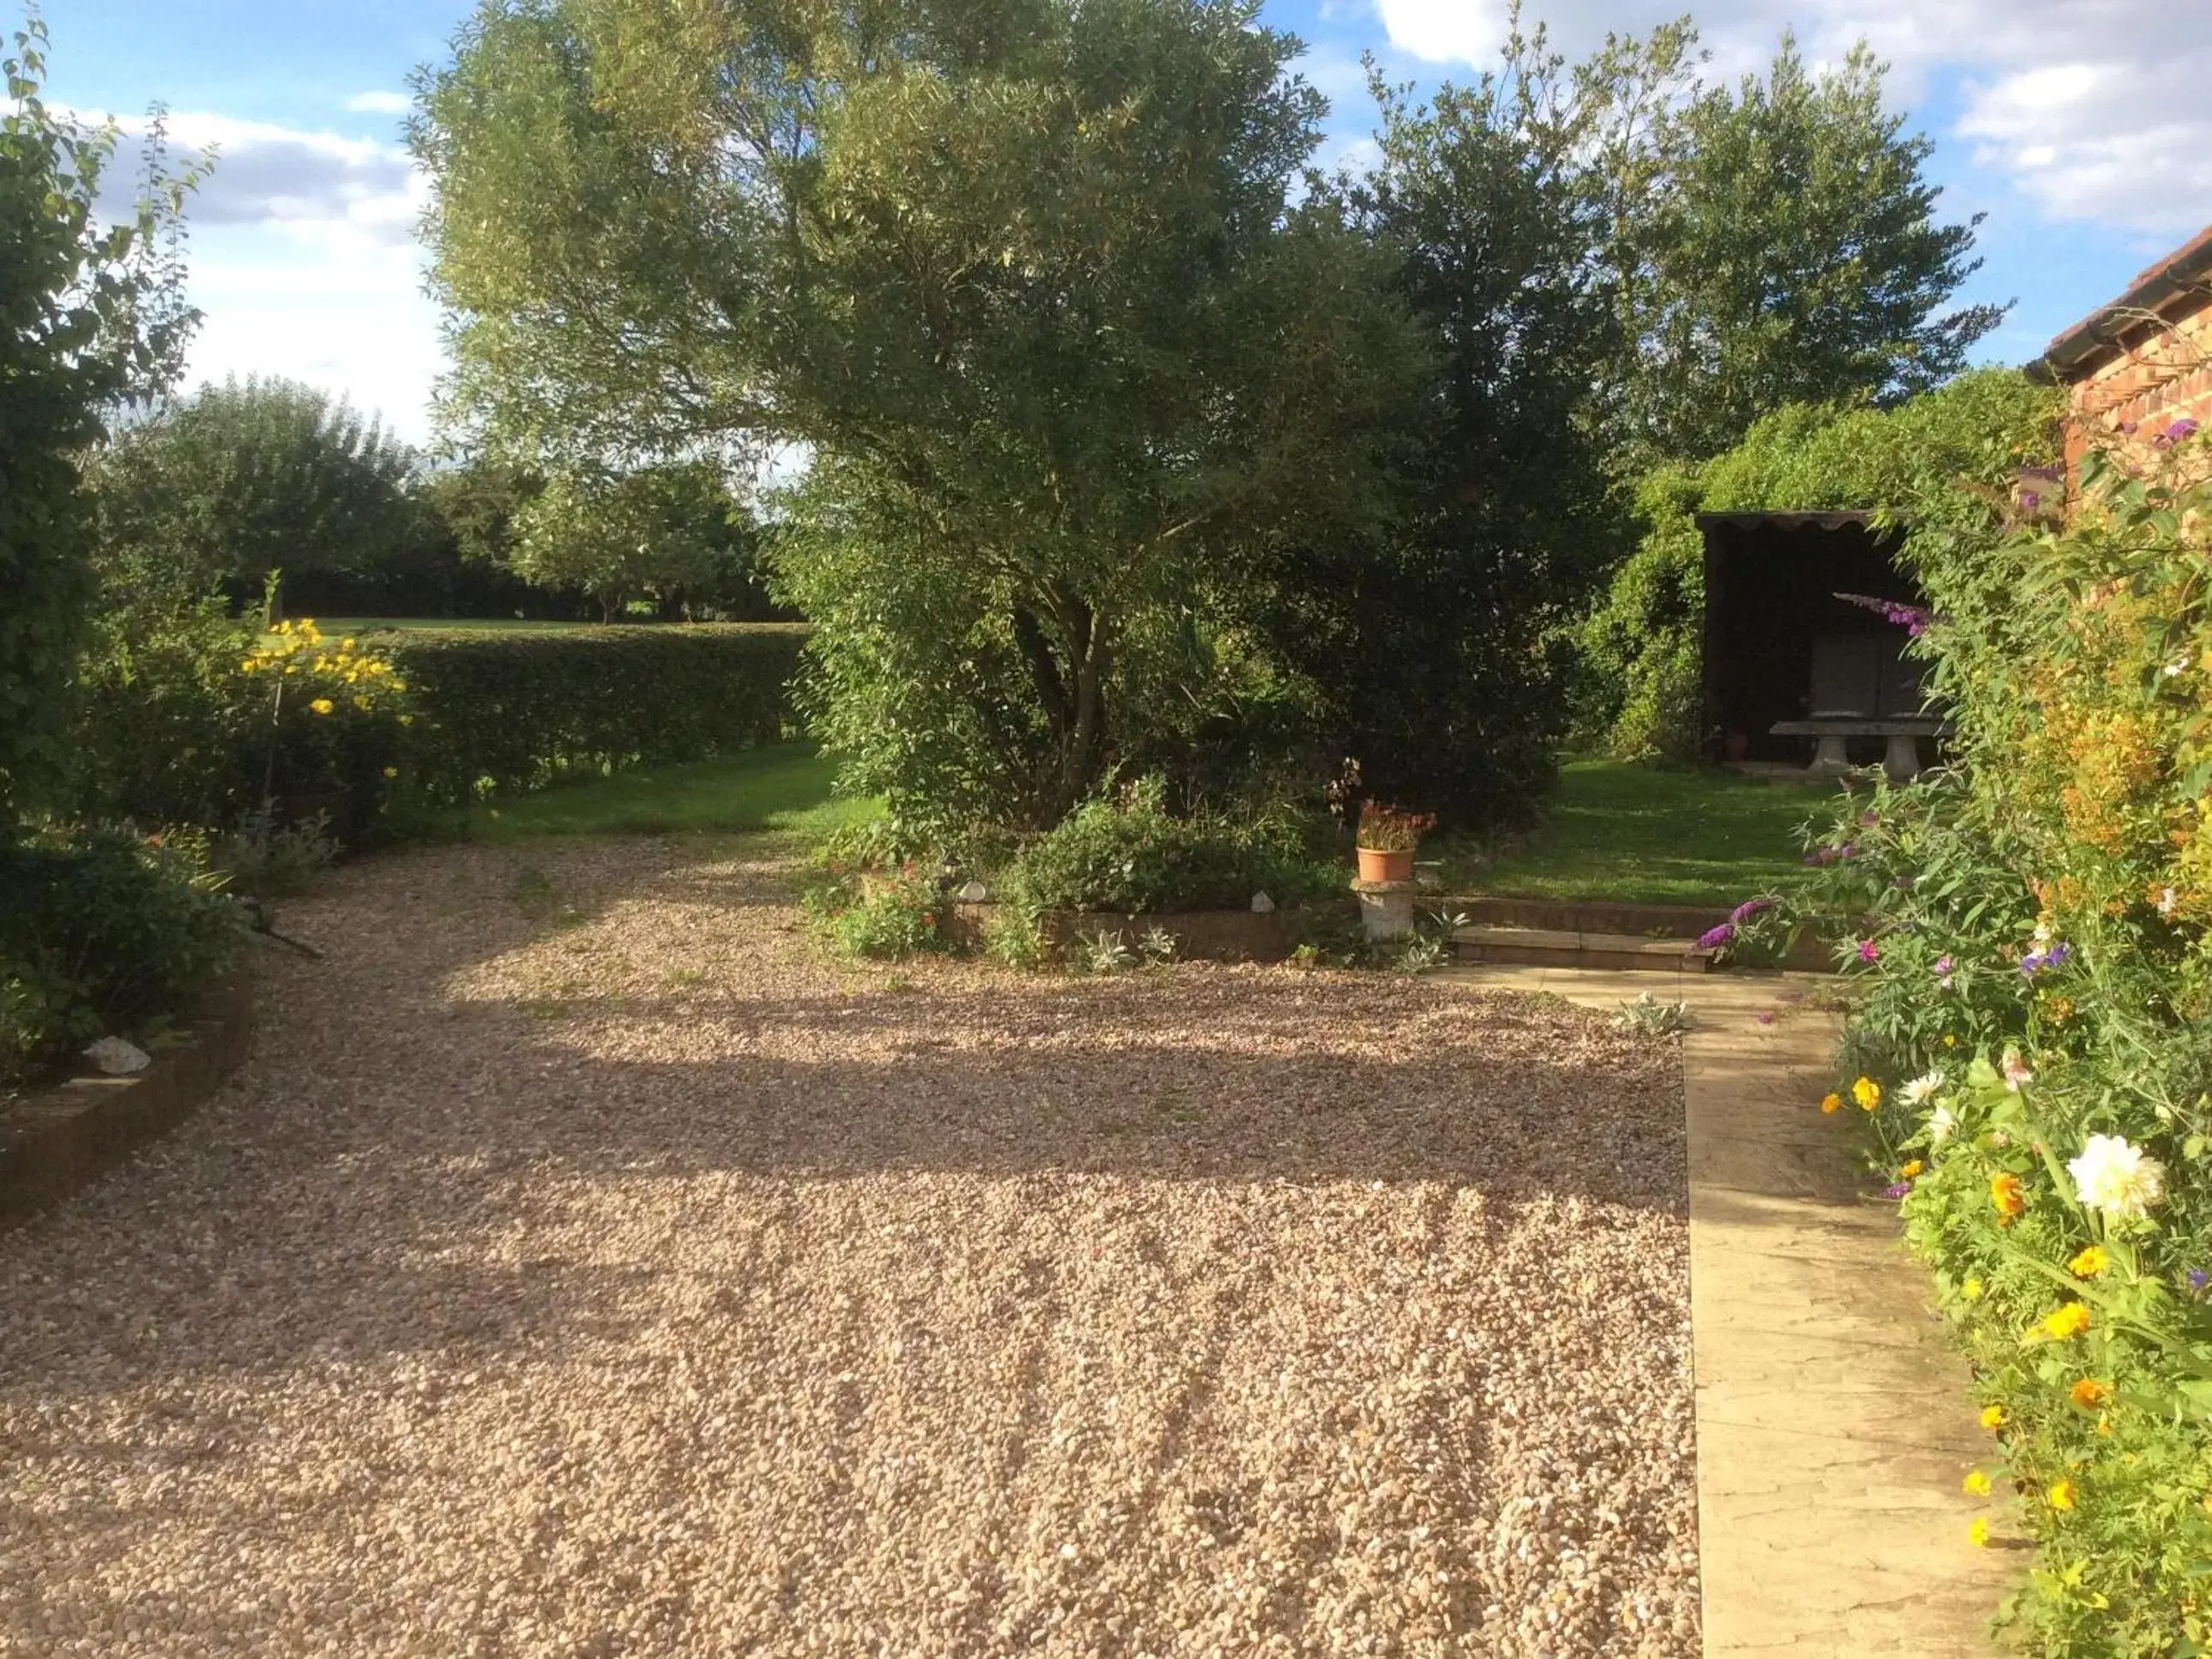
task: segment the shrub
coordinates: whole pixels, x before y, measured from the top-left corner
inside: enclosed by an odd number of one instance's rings
[[[492,793],[538,788],[567,772],[711,758],[780,738],[790,717],[786,688],[797,666],[806,629],[789,624],[696,624],[680,627],[611,627],[556,634],[445,630],[412,635],[392,644],[390,653],[409,686],[416,718],[402,744],[400,767],[411,793],[427,805],[448,806]]]
[[[0,1080],[17,1080],[106,1034],[142,1036],[161,1017],[179,1012],[196,989],[230,964],[244,941],[242,912],[221,892],[221,878],[210,872],[204,844],[192,837],[146,838],[118,827],[70,832],[47,831],[0,848]]]
[[[1260,890],[1284,903],[1340,887],[1346,872],[1320,851],[1321,827],[1285,809],[1243,817],[1210,812],[1178,817],[1166,811],[1162,781],[1151,778],[1127,787],[1115,798],[1091,799],[1024,848],[1001,878],[1001,897],[1028,912],[1097,910],[1131,914],[1245,906]]]
[[[2211,601],[2203,582],[2203,526],[2212,520],[2212,453],[2169,433],[2162,472],[2137,477],[2085,466],[2087,500],[2067,524],[2016,511],[1999,495],[1939,510],[1906,544],[1937,614],[1917,644],[1956,725],[1960,772],[1875,794],[1827,832],[1796,904],[1832,933],[1860,994],[1844,1054],[1851,1084],[1822,1103],[1868,1124],[1886,1181],[1978,1373],[1993,1435],[1990,1467],[2021,1493],[2039,1556],[2008,1612],[2024,1645],[2052,1656],[2197,1652],[2212,1640],[2212,855]]]
[[[805,894],[805,905],[816,928],[839,953],[849,956],[897,959],[945,948],[947,941],[940,922],[947,902],[940,878],[910,860],[886,870],[863,869],[834,858],[827,860]]]

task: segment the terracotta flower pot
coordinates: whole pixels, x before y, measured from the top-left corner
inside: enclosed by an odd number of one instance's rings
[[[1360,880],[1371,883],[1409,883],[1413,878],[1414,849],[1384,850],[1359,847],[1357,850]]]

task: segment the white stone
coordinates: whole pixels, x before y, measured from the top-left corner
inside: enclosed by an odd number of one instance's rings
[[[1275,902],[1267,892],[1262,890],[1255,893],[1250,902],[1250,910],[1256,914],[1266,914],[1273,912],[1277,907]]]
[[[977,880],[971,880],[958,890],[955,896],[957,902],[966,903],[979,903],[986,902],[988,897],[988,892],[984,884]]]
[[[100,1039],[83,1050],[82,1054],[101,1073],[110,1075],[125,1075],[144,1070],[151,1064],[150,1055],[126,1041],[112,1036]]]

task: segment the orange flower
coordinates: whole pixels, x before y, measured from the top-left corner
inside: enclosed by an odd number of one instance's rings
[[[1990,1192],[1993,1205],[2006,1223],[2025,1212],[2027,1200],[2019,1177],[2008,1171],[2002,1171],[1990,1178]]]
[[[2069,1388],[2069,1397],[2075,1406],[2086,1411],[2095,1407],[2110,1396],[2110,1389],[2106,1385],[2094,1379],[2084,1377],[2076,1381]]]
[[[1821,1111],[1825,1114],[1833,1114],[1840,1109],[1842,1103],[1841,1097],[1837,1093],[1832,1091],[1824,1097],[1820,1103]]]
[[[1912,1180],[1923,1173],[1925,1165],[1921,1160],[1914,1159],[1906,1163],[1899,1170],[1899,1178],[1905,1180]]]
[[[2110,1264],[2108,1253],[2100,1245],[2093,1244],[2087,1247],[2069,1262],[2069,1271],[2081,1278],[2092,1278],[2102,1273]]]

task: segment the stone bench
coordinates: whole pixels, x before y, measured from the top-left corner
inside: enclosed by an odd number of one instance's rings
[[[1917,742],[1920,738],[1948,736],[1952,729],[1948,721],[1937,714],[1869,718],[1854,715],[1836,715],[1777,722],[1768,731],[1776,736],[1811,736],[1816,739],[1816,751],[1808,770],[1818,775],[1839,775],[1850,770],[1845,739],[1857,736],[1880,736],[1888,739],[1883,769],[1894,781],[1907,781],[1920,772]]]

